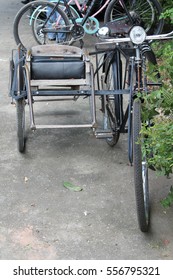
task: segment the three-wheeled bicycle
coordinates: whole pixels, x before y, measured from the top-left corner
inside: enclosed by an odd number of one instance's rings
[[[90,55],[86,54],[84,50],[78,47],[58,44],[37,45],[25,50],[19,43],[17,50],[12,51],[11,66],[11,73],[10,94],[13,100],[15,100],[17,112],[17,138],[18,148],[20,152],[25,152],[25,106],[29,105],[30,126],[31,130],[55,128],[91,128],[96,138],[105,139],[110,146],[114,146],[118,142],[121,133],[128,133],[128,154],[129,160],[134,169],[134,182],[139,226],[142,232],[148,232],[150,219],[149,212],[149,197],[148,168],[146,156],[142,152],[142,146],[145,140],[144,135],[140,134],[142,121],[141,110],[143,98],[143,94],[149,94],[153,87],[161,85],[159,73],[155,73],[158,80],[155,84],[149,81],[147,75],[147,63],[157,64],[156,59],[149,42],[155,40],[168,39],[173,38],[173,32],[161,35],[147,35],[143,27],[137,25],[132,27],[126,23],[119,22],[119,24],[111,22],[107,24],[98,31],[98,37],[102,40],[96,44],[95,49]],[[62,102],[62,107],[65,101],[70,101],[79,100],[79,96],[89,101],[90,117],[90,122],[85,123],[53,124],[36,124],[34,106],[36,101],[55,102]],[[99,100],[103,116],[103,120],[101,124],[97,122],[97,112],[96,99]],[[94,68],[89,56],[94,54],[96,63]],[[149,120],[145,120],[146,126],[152,125]],[[86,114],[83,110],[81,113]]]

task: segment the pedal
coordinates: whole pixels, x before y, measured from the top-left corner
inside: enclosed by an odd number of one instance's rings
[[[95,135],[97,139],[112,138],[113,137],[113,133],[109,130],[96,130],[95,133]]]

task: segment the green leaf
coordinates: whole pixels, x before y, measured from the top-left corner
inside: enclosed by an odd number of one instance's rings
[[[165,208],[166,208],[170,207],[173,202],[173,187],[171,186],[170,190],[166,198],[162,199],[161,202],[162,206]]]
[[[78,186],[75,185],[69,182],[64,182],[63,185],[64,187],[72,191],[78,192],[83,190],[82,187]]]

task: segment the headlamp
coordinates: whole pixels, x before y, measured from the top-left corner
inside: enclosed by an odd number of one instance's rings
[[[137,45],[140,44],[141,44],[145,41],[146,35],[146,33],[144,29],[140,26],[134,26],[131,30],[129,36],[130,34],[130,38],[133,43]]]

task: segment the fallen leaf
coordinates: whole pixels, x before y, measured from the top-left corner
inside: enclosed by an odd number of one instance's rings
[[[64,182],[63,184],[65,188],[66,188],[73,191],[77,192],[82,191],[82,187],[71,184],[73,183],[68,182]]]

